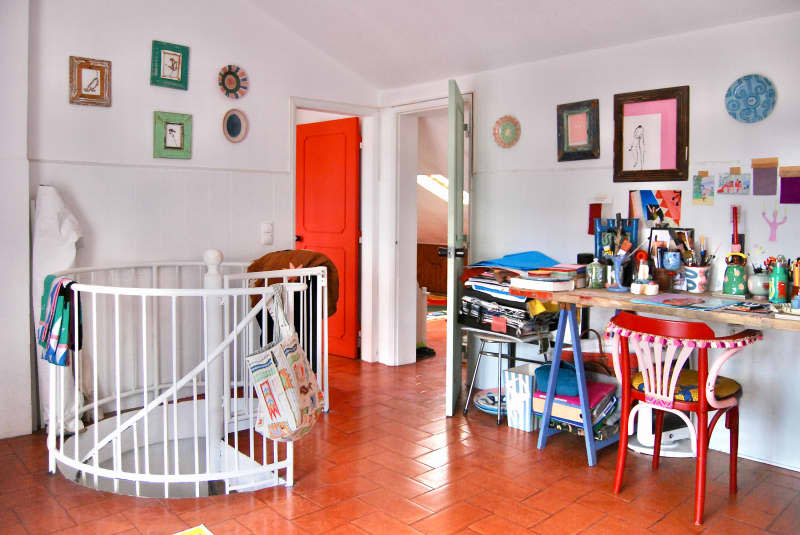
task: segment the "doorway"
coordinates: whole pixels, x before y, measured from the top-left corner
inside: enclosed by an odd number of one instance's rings
[[[408,364],[417,361],[417,347],[423,343],[436,351],[435,359],[441,359],[443,372],[446,359],[445,349],[446,316],[440,313],[447,304],[446,258],[439,257],[439,247],[447,248],[448,180],[448,120],[447,99],[438,99],[420,104],[410,105],[408,110],[400,109],[397,115],[397,251],[396,325],[395,338],[398,364]],[[471,173],[471,138],[469,127],[466,132],[464,156],[464,207],[465,235],[469,232],[466,226],[471,219],[469,196],[472,188]],[[471,126],[472,112],[472,94],[464,94],[465,106],[465,123]],[[422,295],[417,287],[428,286],[430,295]]]
[[[290,122],[291,142],[290,178],[288,186],[292,205],[293,235],[297,236],[296,220],[297,216],[296,203],[298,193],[296,184],[297,176],[297,126],[356,117],[358,118],[361,138],[360,161],[359,211],[360,233],[359,245],[361,250],[357,268],[355,307],[360,319],[360,328],[356,335],[358,339],[358,355],[363,361],[372,362],[377,361],[374,327],[375,308],[377,304],[374,290],[377,286],[376,275],[376,248],[374,244],[377,232],[376,187],[378,172],[378,109],[366,106],[322,101],[294,96],[291,100],[291,118]]]

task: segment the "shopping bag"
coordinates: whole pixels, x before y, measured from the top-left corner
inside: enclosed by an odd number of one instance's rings
[[[318,418],[324,406],[323,396],[304,350],[300,345],[296,331],[288,324],[283,307],[281,297],[283,289],[281,283],[270,286],[274,294],[271,304],[266,305],[277,326],[278,335],[276,340],[247,357],[247,363],[259,401],[259,409],[256,429],[269,439],[277,441],[293,441],[308,433]]]

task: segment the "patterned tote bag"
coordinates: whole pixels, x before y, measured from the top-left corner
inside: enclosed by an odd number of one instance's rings
[[[279,338],[246,358],[259,401],[259,413],[256,429],[269,439],[279,441],[293,441],[308,433],[318,418],[324,405],[323,396],[304,350],[300,345],[297,333],[289,324],[286,318],[281,299],[283,285],[277,284],[270,286],[274,291],[274,297],[268,310],[276,323]]]

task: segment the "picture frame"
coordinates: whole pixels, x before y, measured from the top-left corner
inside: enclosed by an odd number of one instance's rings
[[[614,182],[679,181],[688,180],[689,142],[689,86],[674,87],[614,95]]]
[[[83,57],[69,56],[69,82],[70,86],[69,101],[71,104],[111,107],[111,61]]]
[[[678,250],[678,244],[684,244],[687,242],[694,243],[695,232],[694,228],[682,227],[654,227],[649,229],[648,243],[648,247],[647,251],[654,263],[655,267],[662,268],[661,261],[658,255],[656,244],[658,242],[662,242],[666,244],[666,249],[673,251]]]
[[[569,161],[600,158],[599,135],[599,99],[594,99],[557,105],[557,149],[558,161]]]
[[[151,61],[150,84],[175,89],[188,90],[189,47],[161,41],[153,40],[152,45]]]
[[[153,158],[191,159],[192,139],[192,115],[168,112],[154,111],[153,143]]]

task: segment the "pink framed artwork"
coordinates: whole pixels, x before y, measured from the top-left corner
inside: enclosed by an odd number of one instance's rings
[[[614,95],[615,134],[614,143],[614,182],[624,182],[676,180],[688,180],[689,106],[689,86],[677,87]]]
[[[599,99],[590,100],[559,105],[557,107],[557,149],[558,161],[567,161],[599,158]]]

